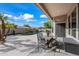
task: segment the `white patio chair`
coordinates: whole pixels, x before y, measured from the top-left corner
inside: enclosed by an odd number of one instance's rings
[[[43,48],[45,48],[45,43],[46,41],[44,37],[46,36],[46,33],[42,32],[41,32],[37,34],[38,44],[38,49]]]

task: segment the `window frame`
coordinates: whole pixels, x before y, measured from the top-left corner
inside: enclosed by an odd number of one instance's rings
[[[75,16],[76,18],[77,14],[76,16],[77,13],[75,9],[78,9],[75,7],[71,13],[70,14],[69,16],[68,14],[68,22],[67,20],[68,24],[67,27],[68,25],[68,35],[69,35],[75,38],[77,38],[77,35],[75,34],[75,37],[72,35],[72,31],[73,33],[72,29],[73,31],[72,26],[72,22],[73,18],[72,20],[72,14],[74,11],[74,9],[76,13]],[[77,18],[75,19],[76,23],[76,26],[75,31],[76,29],[75,33],[78,31],[76,30],[77,28]],[[70,18],[69,19],[69,17],[70,17]],[[70,24],[69,25],[69,23],[70,23]],[[70,26],[70,27],[69,28],[69,26]]]

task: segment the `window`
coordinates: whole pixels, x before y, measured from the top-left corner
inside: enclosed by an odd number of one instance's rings
[[[70,35],[70,15],[68,18],[68,27],[69,25],[68,31]]]
[[[78,31],[77,29],[78,35],[78,40],[79,38],[79,3],[78,5],[78,12],[77,10],[78,14]]]
[[[67,34],[71,35],[76,38],[76,7],[68,18],[68,22],[69,30],[68,32],[70,33]]]
[[[76,37],[76,9],[74,9],[74,11],[72,13],[72,36]]]

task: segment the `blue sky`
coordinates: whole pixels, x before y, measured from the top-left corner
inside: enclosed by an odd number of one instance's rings
[[[25,24],[28,24],[32,26],[33,27],[38,27],[43,26],[43,22],[49,21],[48,20],[48,19],[46,15],[34,4],[32,3],[3,3],[1,4],[0,2],[0,13],[1,13],[5,14],[3,15],[9,17],[10,21],[9,19],[8,22],[13,23],[17,25],[22,26]]]

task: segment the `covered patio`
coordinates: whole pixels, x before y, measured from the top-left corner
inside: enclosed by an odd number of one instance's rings
[[[52,29],[53,30],[52,33],[53,33],[56,38],[57,36],[57,40],[59,41],[62,41],[64,44],[65,50],[64,51],[75,54],[79,55],[79,4],[75,3],[36,3],[37,6],[48,16],[51,21]]]

